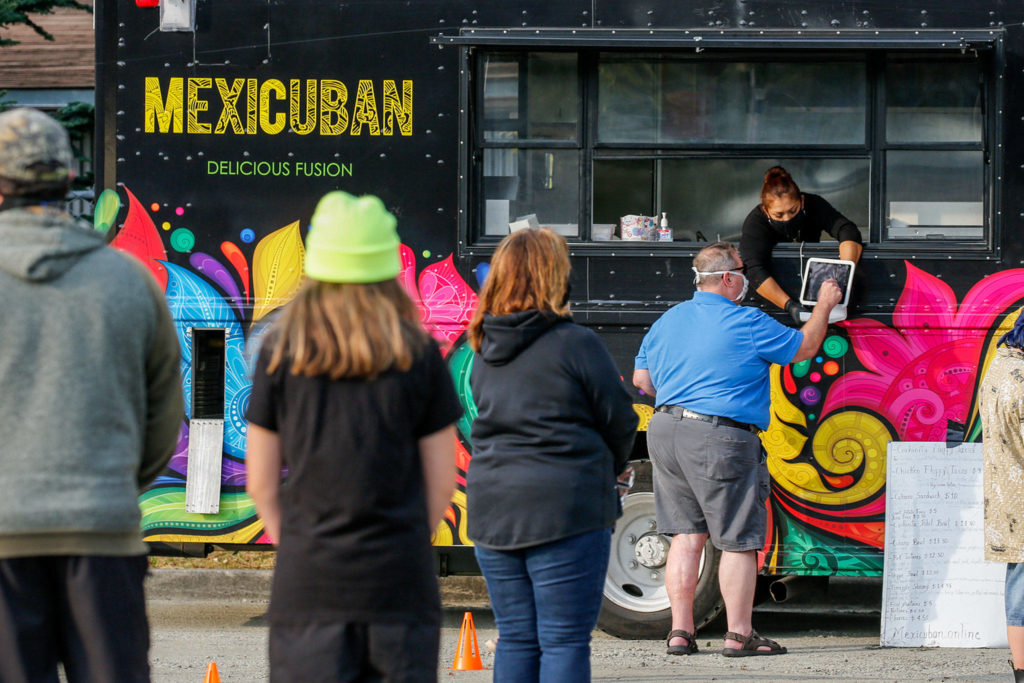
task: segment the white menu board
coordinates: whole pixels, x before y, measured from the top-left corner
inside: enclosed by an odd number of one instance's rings
[[[881,632],[881,646],[1007,647],[1003,600],[1005,564],[984,561],[983,514],[983,456],[981,443],[952,444],[925,442],[891,442],[887,449],[886,514]]]

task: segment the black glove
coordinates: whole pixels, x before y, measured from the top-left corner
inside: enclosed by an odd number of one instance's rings
[[[789,299],[785,305],[785,309],[791,316],[794,321],[798,324],[803,324],[804,320],[801,319],[801,315],[805,310],[801,304],[795,300]]]

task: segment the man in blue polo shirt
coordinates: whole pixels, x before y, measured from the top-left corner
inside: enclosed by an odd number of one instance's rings
[[[752,627],[753,596],[756,583],[756,551],[763,547],[767,524],[765,503],[769,489],[769,477],[758,433],[769,426],[769,367],[809,359],[816,353],[826,334],[829,312],[842,298],[835,280],[824,282],[810,320],[799,330],[786,327],[758,309],[739,306],[748,289],[743,264],[734,244],[720,242],[702,249],[693,260],[697,290],[691,300],[671,308],[654,323],[644,339],[635,362],[633,385],[656,398],[657,411],[648,426],[647,439],[652,464],[658,529],[672,538],[666,569],[666,588],[670,598],[673,625],[667,641],[668,654],[696,653],[693,607],[701,553],[708,536],[722,552],[718,574],[728,620],[723,656],[781,655],[787,650],[774,641],[760,637]]]

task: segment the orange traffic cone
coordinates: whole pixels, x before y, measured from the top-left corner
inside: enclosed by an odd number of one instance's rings
[[[204,683],[221,683],[217,667],[215,662],[210,662],[208,666],[205,678],[204,679]]]
[[[459,640],[452,670],[463,671],[483,669],[472,613],[467,611],[464,615],[464,619],[460,629]]]

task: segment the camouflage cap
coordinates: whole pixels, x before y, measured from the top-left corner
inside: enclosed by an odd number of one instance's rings
[[[17,194],[25,194],[67,186],[70,181],[70,168],[72,160],[72,153],[67,132],[56,120],[38,110],[27,108],[17,108],[0,114],[0,177],[11,181]]]

